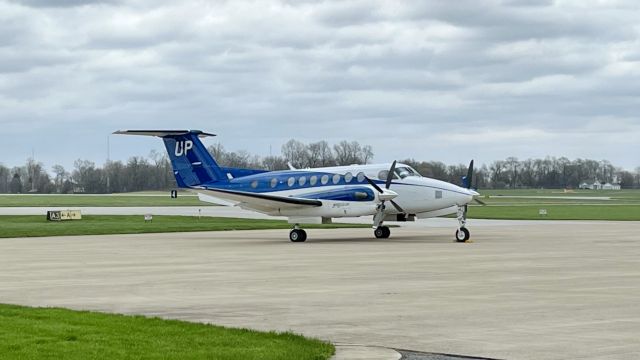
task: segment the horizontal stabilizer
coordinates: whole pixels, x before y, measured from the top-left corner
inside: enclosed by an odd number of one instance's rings
[[[216,134],[206,133],[202,131],[198,130],[120,130],[113,133],[113,134],[128,135],[151,136],[162,137],[178,136],[190,134],[196,135],[201,138],[213,136],[216,136]]]

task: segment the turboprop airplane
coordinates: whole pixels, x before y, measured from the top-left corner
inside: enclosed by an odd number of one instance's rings
[[[301,224],[331,223],[332,218],[372,216],[375,238],[389,238],[391,229],[383,224],[390,222],[403,222],[452,214],[457,214],[459,225],[454,238],[459,242],[467,241],[471,236],[466,226],[468,204],[474,201],[484,204],[476,198],[479,194],[471,188],[473,173],[473,161],[471,161],[466,178],[462,177],[463,187],[422,176],[410,166],[395,162],[390,164],[358,165],[276,171],[255,170],[220,167],[199,139],[217,135],[195,130],[122,130],[113,134],[156,136],[163,140],[169,155],[178,187],[188,189],[199,194],[201,200],[227,206],[235,206],[273,216],[285,216],[293,226],[288,238],[293,242],[304,242],[307,238],[306,232],[301,228]]]

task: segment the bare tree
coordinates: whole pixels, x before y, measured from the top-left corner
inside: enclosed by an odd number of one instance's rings
[[[362,164],[367,164],[372,160],[374,156],[372,148],[370,145],[366,145],[362,147],[360,154],[360,159]]]
[[[283,170],[287,169],[287,161],[283,158],[279,156],[266,156],[262,161],[262,168],[271,171]]]
[[[505,161],[504,163],[506,167],[506,171],[508,171],[508,184],[509,182],[511,188],[515,188],[517,187],[518,179],[518,170],[519,162],[517,158],[513,157],[508,157]]]
[[[52,169],[55,175],[54,181],[55,191],[58,193],[62,193],[62,189],[65,182],[66,181],[68,180],[69,174],[64,168],[62,165],[57,164],[52,167]]]
[[[308,144],[306,154],[308,155],[307,162],[308,167],[324,167],[334,165],[334,161],[333,154],[329,145],[325,140]]]
[[[359,143],[355,141],[351,142],[344,140],[339,143],[334,145],[334,150],[335,158],[337,165],[348,165],[361,163],[362,161],[360,157],[362,149]]]
[[[297,168],[304,168],[309,167],[308,161],[309,157],[308,151],[306,146],[302,142],[292,139],[283,145],[281,150],[283,158]]]
[[[216,161],[219,165],[220,164],[224,162],[226,156],[226,152],[222,144],[218,143],[216,143],[206,148]]]

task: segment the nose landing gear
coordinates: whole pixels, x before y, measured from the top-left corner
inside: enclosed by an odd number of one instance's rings
[[[457,217],[460,227],[455,234],[455,238],[457,242],[465,242],[470,239],[470,233],[466,226],[467,215],[468,205],[458,206]]]

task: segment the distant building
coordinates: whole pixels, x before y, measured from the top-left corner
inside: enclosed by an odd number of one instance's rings
[[[610,184],[612,183],[606,183],[602,185],[602,190],[621,190],[621,185],[618,183]]]
[[[579,189],[598,190],[621,190],[621,184],[616,181],[613,182],[615,183],[604,183],[596,180],[596,181],[592,183],[590,182],[583,182],[579,185]]]

